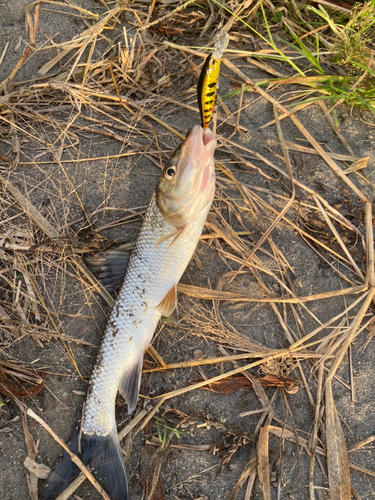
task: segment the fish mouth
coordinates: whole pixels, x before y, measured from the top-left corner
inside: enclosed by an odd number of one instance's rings
[[[194,125],[189,131],[187,135],[186,142],[190,142],[195,150],[196,151],[200,151],[203,155],[209,150],[213,150],[212,148],[213,144],[210,144],[214,141],[216,146],[216,141],[215,137],[213,133],[210,129],[204,129],[199,125]]]
[[[192,186],[192,192],[202,194],[206,192],[209,185],[214,185],[215,176],[214,167],[214,151],[217,143],[213,132],[209,129],[204,129],[198,125],[194,125],[188,133],[186,140],[187,151],[189,149],[191,160],[191,166],[195,171],[195,177]]]
[[[211,142],[215,140],[215,137],[212,131],[209,129],[203,130],[202,128],[203,132],[203,140],[204,146],[205,146]]]

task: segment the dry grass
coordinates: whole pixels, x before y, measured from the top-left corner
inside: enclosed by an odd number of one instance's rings
[[[267,372],[284,373],[287,366],[294,367],[316,415],[308,436],[279,422],[264,388],[255,388],[262,410],[256,429],[257,456],[252,456],[233,493],[233,499],[247,482],[245,498],[250,499],[257,474],[266,500],[271,497],[269,435],[296,443],[311,459],[309,487],[310,499],[314,499],[314,469],[318,455],[327,457],[330,499],[350,499],[349,467],[359,467],[349,462],[347,447],[335,403],[332,383],[359,333],[372,328],[375,290],[372,200],[365,188],[374,185],[366,179],[369,157],[357,158],[322,103],[319,109],[349,154],[344,156],[325,149],[299,119],[298,111],[315,105],[311,102],[296,108],[262,88],[239,67],[238,58],[248,56],[248,51],[236,49],[238,43],[252,40],[237,18],[222,10],[221,15],[230,35],[231,48],[222,61],[241,88],[237,110],[232,113],[222,100],[216,117],[221,159],[217,161],[218,187],[214,208],[215,220],[209,219],[202,241],[229,270],[217,279],[217,289],[180,283],[178,292],[191,297],[179,327],[185,334],[200,336],[218,344],[220,357],[165,363],[154,347],[149,348],[156,367],[147,372],[231,362],[234,368],[190,386],[153,397],[155,405],[137,430],[143,429],[164,402],[224,378],[262,366]],[[92,319],[103,300],[112,307],[113,299],[86,267],[81,255],[112,245],[102,233],[110,228],[140,220],[145,207],[128,208],[113,221],[111,216],[120,209],[108,204],[117,177],[106,166],[128,157],[144,157],[160,168],[170,150],[170,142],[164,140],[164,131],[181,138],[185,131],[169,124],[169,114],[188,111],[199,121],[194,89],[205,52],[194,48],[197,38],[207,42],[219,19],[212,4],[198,3],[202,8],[192,8],[189,1],[175,8],[166,4],[122,3],[101,0],[106,12],[99,16],[66,1],[66,6],[83,17],[88,28],[73,40],[53,47],[55,56],[41,68],[37,80],[12,86],[15,75],[35,47],[39,11],[56,2],[37,2],[27,12],[30,42],[17,66],[2,85],[0,101],[1,165],[0,188],[1,192],[0,271],[1,302],[0,307],[1,354],[7,360],[9,350],[29,335],[41,350],[47,341],[61,341],[77,373],[82,377],[82,368],[74,357],[74,343],[83,342],[65,335],[66,317],[73,319],[86,310]],[[342,283],[337,289],[309,295],[299,295],[293,282],[294,268],[288,257],[278,246],[277,230],[295,231],[306,249],[312,249]],[[302,182],[289,160],[292,150],[318,156],[329,167],[364,213],[364,221],[350,219],[318,192]],[[283,331],[282,348],[270,348],[238,332],[221,314],[222,301],[236,305],[251,303],[266,309]],[[241,139],[245,89],[257,94],[259,101],[271,104],[275,118],[264,126],[277,125],[273,140],[266,141],[276,160],[248,148]],[[90,163],[105,162],[102,196],[94,210],[88,212],[84,199]],[[103,157],[89,155],[93,141],[104,137],[119,143],[119,153]],[[261,1],[231,2],[232,11],[251,22],[260,11]],[[342,309],[324,323],[318,318],[328,300],[343,296]],[[306,141],[303,145],[284,140],[282,129],[286,121],[294,124]],[[265,71],[276,72],[275,68],[256,58],[278,53],[258,44],[259,50],[250,54]],[[268,181],[268,188],[244,182],[244,172],[256,173]],[[317,32],[322,44],[333,45],[327,26]],[[71,311],[65,302],[80,296],[81,306]],[[65,289],[67,278],[75,279],[77,290]],[[282,82],[287,93],[289,83],[301,83],[289,77]],[[36,175],[25,176],[25,166],[31,166]],[[269,0],[261,4],[274,11],[275,5]],[[90,145],[85,150],[80,143],[89,136]],[[178,33],[179,44],[166,40]],[[312,329],[305,327],[307,319],[316,326]],[[324,428],[326,441],[317,440]],[[229,162],[242,166],[239,173]],[[243,358],[255,359],[242,365]],[[356,257],[360,251],[366,261]],[[250,279],[251,293],[245,285]],[[360,468],[365,475],[374,473]]]

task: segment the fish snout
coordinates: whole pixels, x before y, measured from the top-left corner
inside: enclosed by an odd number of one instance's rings
[[[213,133],[210,129],[204,129],[199,125],[194,125],[189,131],[185,140],[185,148],[192,160],[194,161],[196,169],[199,170],[204,167],[213,160],[214,152],[217,142]]]

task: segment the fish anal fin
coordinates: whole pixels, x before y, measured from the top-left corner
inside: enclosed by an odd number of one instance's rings
[[[128,414],[131,414],[134,410],[136,406],[138,399],[141,380],[141,374],[143,359],[143,351],[138,362],[129,368],[126,368],[123,373],[119,385],[119,391],[120,393],[127,403],[128,407]]]
[[[162,300],[156,307],[156,308],[162,315],[167,317],[170,316],[177,307],[177,288],[175,283],[170,289]]]

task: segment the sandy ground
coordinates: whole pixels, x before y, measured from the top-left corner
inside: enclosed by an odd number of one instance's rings
[[[70,237],[82,226],[82,204],[87,214],[104,206],[116,209],[97,214],[95,228],[110,224],[129,214],[127,208],[146,206],[156,184],[160,169],[143,154],[124,157],[125,143],[87,132],[77,136],[80,143],[63,151],[64,171],[38,142],[28,138],[23,141],[19,165],[9,173],[3,164],[2,172],[24,193],[63,236]],[[227,500],[255,450],[254,434],[260,415],[240,417],[240,413],[261,409],[259,400],[251,390],[243,389],[227,395],[197,390],[169,400],[158,414],[172,427],[180,425],[180,438],[172,438],[173,445],[210,445],[210,451],[178,446],[162,452],[162,480],[166,500]],[[60,322],[60,331],[78,341],[69,343],[83,379],[79,377],[62,343],[56,338],[44,343],[41,349],[29,335],[14,340],[2,332],[0,343],[2,357],[47,371],[46,389],[25,403],[42,417],[67,442],[81,410],[87,383],[109,309],[102,299],[77,280],[70,265],[61,273],[46,265],[44,274],[37,277],[45,283],[47,303]],[[351,386],[348,356],[342,361],[334,387],[334,396],[348,448],[374,435],[374,389],[375,369],[373,340],[365,350],[360,350],[369,335],[367,327],[353,343],[351,353],[354,390]],[[292,228],[280,225],[272,232],[272,240],[288,261],[293,271],[285,271],[296,294],[302,296],[337,290],[347,285]],[[190,360],[198,350],[206,357],[219,356],[218,343],[204,335],[204,329],[189,319],[189,314],[196,317],[201,306],[211,311],[212,302],[201,303],[180,295],[179,300],[183,320],[179,326],[160,325],[153,345],[166,363]],[[357,198],[318,156],[291,151],[293,175],[347,215],[360,231],[364,231],[363,206]],[[27,454],[19,410],[14,402],[6,400],[12,420],[0,434],[0,499],[5,500],[23,500],[29,498],[24,461]],[[271,437],[270,442],[271,498],[304,500],[308,498],[309,457],[292,443]],[[223,318],[244,336],[269,348],[280,348],[288,345],[283,328],[270,305],[222,302],[220,308]],[[239,143],[259,153],[285,170],[285,164],[271,150],[281,155],[275,127],[259,128],[273,118],[272,106],[252,93],[245,93],[240,123],[249,131],[237,137]],[[8,50],[0,67],[0,82],[7,77],[24,50],[26,41],[24,8],[29,0],[9,0],[1,6],[0,54],[9,40]],[[357,157],[372,156],[365,173],[374,170],[375,121],[369,112],[339,106],[337,110],[342,132]],[[297,394],[286,394],[271,387],[266,392],[275,412],[273,424],[282,427],[284,423],[310,434],[315,413],[301,382]],[[239,266],[221,258],[215,245],[202,241],[181,282],[217,288],[220,276]],[[141,393],[150,397],[185,386],[188,380],[211,376],[233,369],[231,362],[143,376]],[[280,211],[286,202],[276,196],[284,192],[288,181],[276,179],[273,169],[252,155],[249,160],[266,174],[268,178],[254,169],[241,170],[241,164],[229,164],[240,181]],[[230,199],[242,206],[243,202],[235,186],[224,183],[223,176],[219,174],[217,194],[210,220],[218,222],[221,213],[236,231],[249,230],[253,241],[258,241],[264,228],[250,210],[241,212],[241,222],[229,209],[226,200]],[[46,4],[41,13],[37,41],[37,48],[49,39],[57,43],[69,40],[87,28],[80,18],[54,12],[59,7]],[[297,115],[311,134],[329,150],[342,154],[348,153],[325,120],[319,106],[311,106]],[[351,468],[351,481],[362,500],[375,498],[374,449],[371,445],[349,454],[350,461],[374,472],[372,476]],[[142,430],[124,443],[131,498],[135,500],[145,498],[141,484],[140,462],[146,439]],[[62,450],[37,423],[28,419],[29,431],[39,444],[38,461],[53,468]],[[310,302],[309,308],[322,324],[346,308],[356,297],[350,296]],[[317,327],[318,323],[302,307],[298,310],[303,324],[298,324],[288,308],[278,305],[279,313],[294,332],[301,336]],[[36,53],[21,69],[13,81],[22,82],[36,78],[38,70],[56,54],[49,50]],[[135,241],[140,223],[140,216],[132,222],[101,231],[103,237],[123,243]],[[198,114],[188,110],[183,112],[170,104],[167,120],[170,125],[185,131],[198,120]],[[223,288],[228,291],[263,296],[253,275],[247,274]],[[325,458],[319,456],[314,476],[316,486],[315,499],[329,498]],[[160,125],[157,135],[163,150],[172,150],[179,141]],[[301,132],[286,120],[282,123],[285,139],[295,143],[302,140]],[[38,125],[36,133],[52,143],[57,137],[47,119]],[[313,362],[307,361],[301,366],[306,379],[312,382],[312,398],[316,396],[316,373],[310,371]],[[373,201],[373,184],[354,174],[351,179]],[[19,217],[19,229],[31,232],[36,243],[42,239],[29,219]],[[119,429],[129,422],[125,404],[119,396],[117,411]],[[85,483],[72,498],[97,499],[99,495]],[[309,209],[301,207],[301,214],[316,233],[320,231]],[[100,2],[83,0],[79,4],[100,14],[104,9]],[[224,67],[220,94],[231,90],[229,70]],[[225,124],[218,129],[218,137],[229,137],[234,129]],[[274,294],[281,294],[280,286],[268,276],[264,278]],[[54,118],[68,121],[71,111],[62,109]],[[222,460],[236,449],[230,464],[220,471]],[[258,479],[253,494],[254,500],[263,498]],[[216,157],[224,162],[230,159],[219,146]],[[363,254],[359,247],[355,260],[364,269]],[[227,102],[233,112],[238,108],[238,97]],[[301,371],[296,368],[288,376],[301,381]],[[1,154],[12,154],[9,141],[4,143]],[[270,268],[276,264],[270,256],[261,255]],[[350,269],[342,267],[341,272],[355,281]],[[298,189],[297,198],[306,201],[306,192]],[[79,163],[78,158],[109,158]],[[260,78],[264,74],[254,68],[251,78]],[[91,235],[80,232],[81,242],[89,241]],[[326,436],[321,430],[319,437],[324,448]],[[139,404],[138,411],[151,402],[146,399]],[[281,96],[286,89],[279,89],[273,96]],[[6,301],[3,283],[0,300]],[[240,352],[240,345],[235,345],[231,353]],[[273,250],[268,243],[263,247],[272,254]],[[242,500],[245,494],[244,487],[237,498]],[[374,314],[370,308],[366,321]]]

